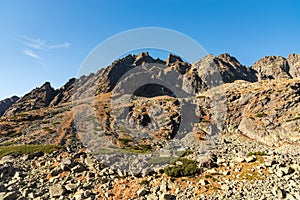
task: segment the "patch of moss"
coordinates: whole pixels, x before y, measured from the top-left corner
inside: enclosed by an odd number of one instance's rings
[[[215,187],[215,185],[212,189],[216,191],[221,190],[219,187]]]
[[[109,132],[104,132],[104,135],[107,136],[111,136],[113,134]]]
[[[51,134],[55,132],[56,132],[56,131],[48,127],[44,127],[43,130],[47,131],[50,135]]]
[[[120,132],[127,133],[129,133],[129,130],[125,127],[121,127],[119,128]]]
[[[16,143],[15,141],[10,141],[12,142],[7,142],[3,143],[3,146],[10,146]]]
[[[210,123],[210,121],[205,119],[202,119],[201,122],[206,123]]]
[[[242,178],[246,180],[257,180],[261,179],[261,176],[256,172],[249,172],[242,174]]]
[[[0,147],[0,159],[5,156],[7,155],[14,154],[19,154],[23,155],[24,154],[28,154],[37,152],[50,153],[60,148],[62,148],[61,147],[53,145],[19,145],[17,146],[6,146]]]
[[[256,117],[263,118],[261,117],[266,117],[268,115],[263,112],[262,113],[258,113],[257,112]]]
[[[179,158],[171,156],[169,157],[152,157],[151,160],[148,161],[150,165],[151,164],[167,164],[175,161]]]
[[[128,138],[119,138],[117,139],[121,142],[120,143],[126,146],[128,146],[129,142],[133,141],[132,140]]]
[[[129,149],[124,149],[128,152],[139,154],[145,153],[149,153],[153,150],[152,149],[151,145],[141,144],[133,146],[132,147],[131,145]]]
[[[142,180],[142,182],[141,180],[139,184],[142,186],[148,186],[150,183],[150,181],[146,180]]]
[[[198,166],[196,161],[183,158],[180,158],[177,160],[182,162],[182,165],[177,165],[169,166],[164,169],[164,171],[168,176],[173,177],[180,177],[189,176],[193,176],[199,173],[200,171],[199,167]]]
[[[254,156],[252,155],[257,156],[264,156],[268,155],[264,152],[249,152],[247,155],[247,157]]]

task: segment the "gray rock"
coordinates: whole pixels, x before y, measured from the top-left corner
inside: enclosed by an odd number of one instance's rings
[[[50,197],[58,197],[62,196],[65,192],[65,188],[59,184],[55,184],[57,185],[50,186],[49,189]]]
[[[78,184],[74,184],[71,183],[67,184],[66,183],[65,188],[68,192],[69,191],[73,192],[74,191],[78,188]]]
[[[280,188],[274,188],[272,191],[273,194],[277,197],[281,199],[286,197],[286,192]]]
[[[257,160],[256,156],[253,155],[248,157],[245,159],[246,162],[249,163],[253,162]]]
[[[171,194],[163,193],[164,194],[160,195],[159,200],[176,200],[175,196]]]
[[[137,193],[138,197],[142,197],[149,193],[149,190],[145,188],[142,188],[138,190]]]

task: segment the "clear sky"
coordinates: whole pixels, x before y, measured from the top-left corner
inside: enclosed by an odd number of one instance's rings
[[[176,30],[193,38],[206,49],[208,53],[216,55],[227,52],[236,57],[242,64],[251,65],[257,60],[266,55],[279,55],[286,56],[292,52],[300,53],[300,0],[294,0],[206,0],[148,0],[108,1],[56,0],[0,0],[0,9],[0,99],[16,95],[21,96],[48,80],[56,88],[61,87],[70,77],[75,77],[81,64],[91,50],[101,42],[113,35],[129,29],[144,27],[161,27]]]

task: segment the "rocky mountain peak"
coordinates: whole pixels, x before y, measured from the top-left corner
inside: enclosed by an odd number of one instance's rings
[[[183,60],[178,56],[171,54],[169,54],[168,57],[165,62],[166,62],[166,65],[169,65],[176,62],[183,62]]]
[[[50,103],[56,95],[57,91],[53,88],[49,82],[45,82],[42,86],[35,89],[28,93],[22,97],[6,111],[4,115],[8,116],[9,115],[15,114],[27,111],[32,110],[43,108],[49,106]]]
[[[148,63],[154,63],[155,61],[149,54],[148,52],[142,52],[140,53],[135,57],[134,66],[137,66],[142,65]]]
[[[262,80],[280,78],[292,78],[292,77],[289,72],[290,68],[288,63],[286,59],[284,57],[280,56],[266,56],[264,57],[253,64],[253,70],[254,68],[257,72],[258,80]]]

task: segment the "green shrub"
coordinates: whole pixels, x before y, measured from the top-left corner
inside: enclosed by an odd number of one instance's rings
[[[181,161],[182,163],[182,165],[178,165],[170,166],[166,167],[164,170],[167,175],[171,177],[178,177],[191,176],[195,175],[200,172],[200,170],[198,166],[196,161],[190,160],[184,158],[180,158],[176,161]]]

